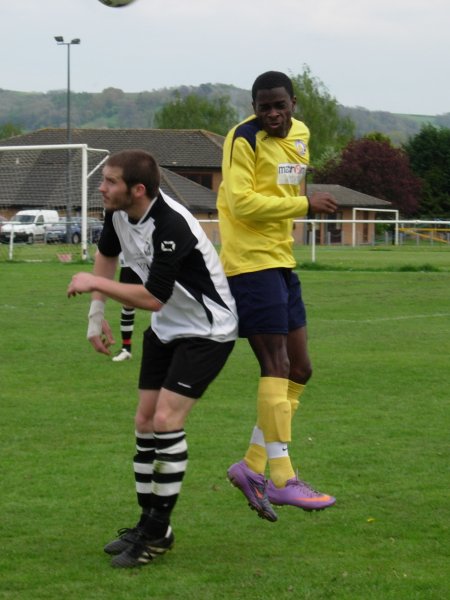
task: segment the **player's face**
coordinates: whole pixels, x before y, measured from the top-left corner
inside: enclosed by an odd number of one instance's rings
[[[258,90],[253,106],[256,115],[260,121],[262,128],[266,131],[269,136],[280,137],[286,137],[290,129],[292,116],[295,109],[296,101],[295,97],[291,98],[284,86],[266,90]]]
[[[123,173],[123,169],[120,167],[113,167],[106,165],[103,170],[103,178],[99,190],[101,193],[103,198],[104,208],[109,211],[121,210],[128,211],[133,205],[133,199],[132,195],[128,189],[126,184],[122,177]]]

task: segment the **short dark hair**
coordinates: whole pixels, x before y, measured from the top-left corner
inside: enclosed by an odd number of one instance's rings
[[[258,76],[254,82],[252,88],[252,100],[255,101],[258,90],[266,90],[281,87],[285,88],[291,98],[295,96],[292,81],[286,74],[278,71],[268,71]]]
[[[131,149],[115,153],[109,156],[106,162],[107,166],[123,168],[122,177],[129,191],[135,185],[139,183],[145,186],[148,197],[152,199],[157,196],[160,185],[160,171],[157,162],[151,154],[143,150],[135,149]]]

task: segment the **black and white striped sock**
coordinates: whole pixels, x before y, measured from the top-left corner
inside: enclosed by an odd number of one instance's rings
[[[122,347],[130,352],[131,352],[132,337],[134,328],[135,313],[135,309],[126,307],[123,306],[121,310],[120,328],[122,343]]]
[[[138,503],[145,512],[149,512],[151,505],[152,484],[153,476],[153,465],[155,457],[155,441],[153,433],[142,433],[136,432],[136,452],[133,463],[135,478]]]
[[[155,450],[155,457],[153,465],[153,473],[151,506],[158,511],[168,514],[173,510],[179,495],[186,470],[188,461],[188,450],[185,431],[183,430],[168,432],[154,432]]]

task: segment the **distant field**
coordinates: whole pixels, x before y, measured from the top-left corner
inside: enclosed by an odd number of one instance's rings
[[[414,244],[394,246],[347,247],[337,246],[316,246],[316,262],[312,264],[311,248],[298,246],[295,247],[295,255],[300,268],[307,268],[349,270],[427,270],[450,271],[450,245],[441,243],[432,245],[428,244]]]
[[[448,251],[414,252],[324,249],[318,251],[318,261],[338,267],[334,270],[302,270],[301,276],[309,320],[310,351],[315,370],[293,424],[294,436],[290,454],[301,475],[319,489],[336,495],[337,506],[322,513],[308,514],[293,508],[280,509],[277,524],[261,521],[248,509],[240,493],[226,482],[226,468],[244,454],[254,420],[257,367],[246,342],[240,339],[226,367],[191,414],[187,427],[190,461],[182,495],[172,518],[176,541],[173,551],[139,571],[112,570],[102,548],[119,527],[132,526],[137,518],[131,466],[133,451],[133,419],[140,354],[139,339],[150,317],[138,311],[133,361],[117,364],[93,352],[85,338],[88,297],[67,299],[64,292],[72,274],[86,265],[51,263],[0,263],[0,415],[1,483],[0,508],[3,551],[0,555],[0,598],[7,600],[135,600],[139,598],[179,600],[444,600],[450,588],[449,557],[449,390],[450,322]],[[118,339],[119,305],[110,302],[106,312]],[[399,271],[404,264],[421,265],[432,261],[440,271]],[[299,252],[299,262],[306,260],[304,249]]]
[[[404,114],[396,113],[396,117],[397,116],[411,120],[421,125],[424,125],[429,124],[434,125],[436,120],[436,116],[428,115],[424,115]]]

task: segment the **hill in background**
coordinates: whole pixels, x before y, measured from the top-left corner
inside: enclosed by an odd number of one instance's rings
[[[208,83],[197,86],[186,86],[134,93],[128,93],[116,88],[108,88],[99,93],[71,93],[71,125],[78,128],[154,128],[154,115],[163,105],[172,100],[177,92],[182,96],[193,94],[209,99],[220,96],[227,96],[241,119],[251,113],[251,98],[250,91],[229,85]],[[46,93],[19,92],[0,89],[0,126],[10,122],[26,132],[49,127],[65,128],[67,123],[67,99],[65,90],[50,91]],[[352,108],[340,106],[341,115],[350,117],[355,124],[356,137],[360,137],[370,132],[377,131],[387,135],[397,144],[403,143],[410,137],[416,135],[425,123],[450,127],[450,113],[438,116],[403,115],[380,111],[370,111],[361,107]]]

